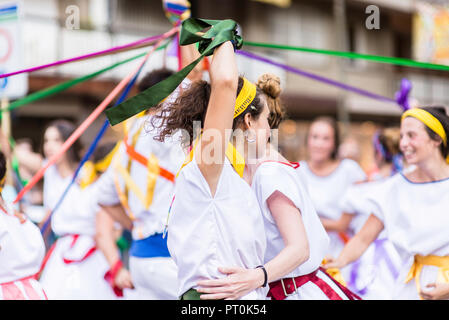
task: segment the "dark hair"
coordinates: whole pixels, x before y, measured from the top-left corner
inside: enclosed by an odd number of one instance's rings
[[[279,97],[282,91],[280,85],[280,78],[272,74],[267,73],[260,76],[257,82],[257,87],[263,91],[267,98],[267,102],[270,112],[268,121],[271,129],[277,129],[280,123],[283,119],[285,115],[285,112]]]
[[[322,122],[326,123],[331,127],[334,134],[334,146],[333,150],[331,154],[331,158],[334,160],[337,159],[339,146],[340,146],[340,132],[337,121],[334,118],[326,116],[319,116],[312,121],[311,126],[316,123],[318,122]]]
[[[190,136],[182,138],[182,145],[187,146],[191,145],[197,132],[193,132],[193,125],[194,121],[200,121],[202,129],[204,125],[204,121],[209,101],[211,91],[211,87],[209,83],[203,80],[199,80],[192,83],[188,89],[182,92],[175,101],[163,109],[151,119],[153,126],[161,128],[159,134],[154,137],[154,139],[163,142],[167,136],[173,135],[179,128],[187,131]],[[242,125],[245,115],[249,113],[253,119],[258,119],[264,108],[264,104],[261,98],[261,90],[257,89],[256,96],[252,102],[233,122],[233,129]],[[243,78],[239,77],[236,97],[244,85]]]
[[[439,106],[429,106],[427,107],[419,107],[428,112],[438,119],[442,125],[446,134],[446,136],[449,140],[449,119],[445,107]],[[448,141],[446,145],[442,142],[439,149],[443,158],[446,159],[449,154],[449,141]],[[431,139],[435,141],[441,141],[441,137],[428,127],[425,125],[426,131]]]
[[[71,121],[60,119],[52,121],[45,129],[44,132],[46,132],[48,128],[52,127],[56,128],[60,135],[63,142],[67,140],[72,134],[75,130],[75,125]],[[66,154],[69,161],[73,163],[77,163],[81,160],[80,155],[81,150],[82,146],[80,141],[77,139],[67,151]]]
[[[166,68],[161,68],[152,71],[148,73],[139,81],[138,86],[138,91],[140,92],[144,91],[159,82],[164,80],[175,73],[171,70]]]
[[[107,142],[98,146],[95,150],[92,155],[92,160],[95,164],[96,163],[102,160],[113,150],[116,145],[116,143],[114,142]]]
[[[7,166],[6,165],[6,159],[4,153],[0,151],[0,180],[1,180],[5,177],[6,173]]]
[[[400,154],[399,143],[400,145],[400,129],[395,127],[396,128],[390,127],[392,128],[385,128],[379,131],[378,135],[376,137],[382,149],[382,155],[386,163],[392,163],[393,159],[396,155]]]

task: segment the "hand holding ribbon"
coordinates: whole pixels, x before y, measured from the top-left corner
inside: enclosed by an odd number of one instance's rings
[[[178,72],[164,80],[158,83],[114,108],[107,110],[106,114],[112,126],[117,124],[145,110],[153,107],[157,105],[174,91],[182,81],[204,57],[213,54],[214,49],[227,41],[231,41],[236,49],[241,48],[243,41],[241,37],[237,34],[237,23],[232,20],[207,20],[190,18],[182,23],[180,34],[180,44],[183,45],[198,43],[198,51],[202,54],[199,58]],[[206,32],[202,32],[207,28],[209,28]]]

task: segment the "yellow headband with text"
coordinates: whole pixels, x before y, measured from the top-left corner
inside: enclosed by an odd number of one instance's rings
[[[244,83],[242,88],[239,93],[236,99],[235,107],[234,112],[234,119],[244,112],[252,102],[254,99],[256,95],[256,86],[245,78],[243,78]]]

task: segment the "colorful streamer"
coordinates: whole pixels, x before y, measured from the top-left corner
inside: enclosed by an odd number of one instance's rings
[[[142,53],[130,58],[116,63],[106,68],[99,70],[95,72],[81,77],[67,81],[31,94],[21,99],[17,100],[12,103],[6,108],[0,110],[0,112],[9,111],[53,95],[66,90],[78,84],[89,80],[105,72],[115,68],[121,65],[137,59],[144,56],[147,53]],[[160,50],[165,48],[170,42],[166,42],[165,44],[157,48],[156,50]]]
[[[273,65],[283,69],[287,71],[318,81],[337,87],[341,89],[374,99],[379,101],[393,103],[398,104],[403,103],[409,101],[406,99],[410,90],[405,93],[405,87],[400,89],[404,91],[397,95],[398,98],[401,98],[401,101],[394,99],[386,97],[373,93],[367,91],[362,89],[347,85],[343,83],[330,79],[305,71],[296,68],[280,63],[276,62],[272,60],[240,49],[237,53],[243,56]]]
[[[403,66],[420,68],[427,69],[449,71],[449,66],[445,65],[421,62],[409,59],[403,58],[391,57],[374,55],[362,54],[351,52],[317,49],[302,47],[264,43],[245,41],[243,43],[244,46],[261,47],[274,49],[300,51],[304,52],[334,56],[351,59],[356,59],[367,60],[373,62],[390,64]]]
[[[58,152],[54,154],[42,168],[31,178],[29,182],[19,193],[13,203],[17,203],[23,196],[27,192],[42,178],[46,170],[58,160],[82,134],[104,110],[137,73],[145,62],[160,44],[165,39],[173,35],[177,30],[177,28],[173,28],[162,36],[158,41],[155,46],[151,49],[140,63],[138,67],[125,77],[110,93],[103,101],[86,119],[63,144]]]
[[[29,73],[48,68],[77,61],[84,60],[92,58],[126,51],[143,47],[148,46],[152,44],[164,35],[158,35],[139,40],[125,45],[119,46],[104,50],[67,59],[57,61],[52,63],[34,67],[20,70],[10,73],[0,74],[0,79],[12,76],[23,73]]]

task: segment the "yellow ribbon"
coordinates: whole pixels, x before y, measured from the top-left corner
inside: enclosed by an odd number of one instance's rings
[[[439,136],[441,137],[445,146],[447,145],[447,138],[446,133],[443,126],[439,120],[430,113],[425,110],[418,108],[414,108],[406,111],[402,114],[402,120],[406,117],[408,116],[413,117],[421,121],[422,122]]]
[[[421,290],[420,281],[420,276],[423,266],[426,265],[434,266],[439,268],[436,282],[443,283],[449,283],[449,256],[441,256],[429,255],[427,256],[415,255],[413,264],[410,269],[405,281],[407,283],[414,278],[415,280],[418,293],[419,294]]]
[[[256,95],[256,90],[257,92],[256,86],[245,78],[243,78],[243,85],[236,99],[234,114],[233,118],[235,119],[237,117],[246,110],[249,105],[251,104],[254,99]]]
[[[229,141],[225,154],[226,156],[234,168],[238,175],[239,175],[242,179],[245,166],[245,162],[244,158]],[[195,149],[199,140],[200,139],[197,139],[188,155],[183,163],[181,167],[178,171],[176,175],[176,179],[177,178],[182,169],[189,163],[193,160],[194,152]]]
[[[121,143],[117,143],[115,147],[101,160],[94,164],[91,160],[85,162],[82,169],[82,176],[80,180],[80,186],[83,190],[85,188],[94,182],[98,175],[98,173],[102,173],[106,171],[110,164],[120,144]]]
[[[132,191],[137,197],[145,209],[148,210],[152,202],[154,195],[154,191],[157,179],[160,173],[160,169],[158,159],[152,154],[148,157],[146,175],[147,173],[147,183],[146,194],[144,194],[139,187],[130,176],[131,166],[133,159],[128,154],[128,161],[126,169],[118,161],[114,164],[114,168],[118,174],[122,177],[126,188],[122,191],[117,181],[115,184],[121,203],[127,210],[130,217],[134,217],[133,213],[129,210],[128,199],[128,190]],[[141,126],[132,137],[131,142],[133,148],[136,144],[143,126]],[[141,117],[145,114],[145,110],[137,115],[137,119]],[[129,131],[129,128],[125,129]],[[125,137],[126,140],[127,135]]]
[[[4,176],[0,181],[0,193],[1,193],[4,187],[4,186],[6,179],[6,171]]]
[[[347,286],[345,281],[339,269],[337,268],[330,268],[325,271],[337,281],[344,286]],[[327,264],[329,262],[325,259],[323,259],[322,264],[323,265]]]

